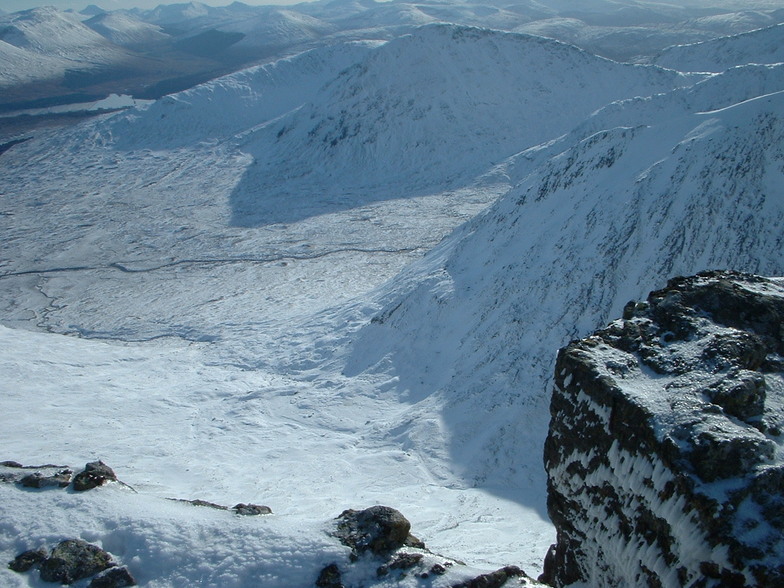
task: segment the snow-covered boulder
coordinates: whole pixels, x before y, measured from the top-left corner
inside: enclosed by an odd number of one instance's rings
[[[645,303],[628,303],[622,319],[584,339],[573,342],[559,352],[551,408],[551,424],[545,448],[545,463],[548,474],[548,511],[557,529],[557,539],[543,578],[559,587],[580,581],[593,586],[771,586],[784,584],[784,518],[782,434],[784,415],[784,280],[731,272],[706,272],[690,278],[674,278],[664,289],[651,293]]]

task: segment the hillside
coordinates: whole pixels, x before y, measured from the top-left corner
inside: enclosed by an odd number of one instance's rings
[[[722,266],[776,275],[783,272],[778,228],[784,217],[781,204],[782,91],[733,104],[733,80],[716,92],[716,85],[693,93],[695,101],[707,94],[725,103],[709,113],[690,107],[688,99],[671,102],[669,95],[618,104],[614,109],[625,110],[630,126],[605,126],[602,111],[582,129],[604,129],[565,136],[554,143],[523,152],[510,170],[522,180],[485,214],[467,224],[382,292],[383,306],[356,338],[348,368],[350,374],[377,372],[396,379],[399,392],[418,401],[416,413],[428,414],[439,404],[449,432],[447,448],[456,465],[479,483],[507,478],[540,482],[540,460],[519,457],[540,455],[547,422],[546,402],[554,357],[553,350],[603,324],[628,301],[666,281],[667,277]],[[405,436],[416,437],[424,426],[414,416],[390,425]]]
[[[720,72],[733,67],[749,63],[772,64],[784,62],[784,23],[770,27],[726,37],[689,45],[682,45],[671,47],[661,53],[655,60],[658,65],[681,71],[695,71]]]
[[[312,191],[311,185],[323,186],[338,194],[372,190],[376,198],[439,187],[461,185],[500,160],[520,150],[560,134],[595,109],[615,99],[659,92],[688,83],[688,79],[663,70],[621,65],[589,55],[573,47],[538,38],[449,25],[431,25],[382,45],[365,59],[322,88],[313,102],[293,111],[249,137],[245,149],[254,156],[255,164],[233,195],[236,223],[263,222],[254,194],[261,190],[274,197],[280,187]],[[569,75],[551,76],[552,71],[569,72]]]

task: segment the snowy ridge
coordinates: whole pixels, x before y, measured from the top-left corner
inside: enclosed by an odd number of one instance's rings
[[[98,126],[97,132],[116,138],[120,147],[124,149],[154,147],[160,149],[169,149],[201,142],[237,140],[236,135],[245,134],[313,101],[321,87],[338,76],[342,71],[365,58],[377,42],[355,42],[322,47],[265,65],[247,69],[157,101],[148,108],[115,117]]]
[[[371,189],[381,194],[469,181],[489,166],[525,148],[563,133],[593,110],[613,100],[667,91],[695,80],[661,68],[617,64],[552,40],[452,25],[430,25],[387,43],[342,44],[321,48],[259,68],[253,68],[164,99],[147,109],[106,121],[97,132],[116,138],[123,150],[142,145],[169,148],[201,141],[236,141],[256,162],[235,192],[235,223],[258,223],[257,195],[322,190],[350,192]],[[551,71],[570,71],[569,76],[552,76]]]
[[[430,25],[381,46],[365,59],[324,87],[313,103],[280,119],[254,136],[247,146],[258,162],[258,182],[273,191],[282,177],[328,185],[343,185],[345,190],[393,187],[397,191],[474,177],[488,166],[524,148],[560,134],[596,108],[622,96],[651,95],[689,82],[668,70],[622,65],[595,57],[570,46],[539,38],[450,25]],[[551,69],[571,72],[566,76],[551,77]],[[623,77],[624,84],[617,84],[618,75]]]
[[[143,13],[146,21],[161,25],[169,25],[178,24],[185,21],[201,18],[213,14],[218,13],[219,9],[214,8],[199,2],[191,2],[187,3],[162,4],[151,11],[144,11]]]
[[[732,67],[749,63],[771,64],[784,62],[784,24],[779,24],[770,27],[695,44],[675,46],[668,49],[655,59],[656,64],[681,71],[720,72]]]

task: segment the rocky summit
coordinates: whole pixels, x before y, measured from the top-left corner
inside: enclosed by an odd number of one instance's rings
[[[558,587],[581,581],[593,586],[784,586],[784,456],[782,452],[784,411],[784,280],[731,272],[706,272],[692,277],[671,279],[664,289],[651,293],[645,302],[629,302],[621,319],[585,339],[574,341],[558,353],[551,409],[551,423],[544,451],[548,477],[548,511],[557,529],[557,542],[551,549],[542,579]]]

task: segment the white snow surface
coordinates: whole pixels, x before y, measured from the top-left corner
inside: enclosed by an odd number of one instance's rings
[[[555,532],[546,517],[542,449],[547,421],[547,388],[554,354],[569,338],[589,332],[671,275],[719,266],[764,273],[781,273],[782,99],[779,67],[741,69],[707,79],[655,68],[615,64],[551,40],[437,24],[392,41],[340,44],[234,74],[141,108],[40,135],[0,155],[0,341],[0,434],[5,460],[73,465],[103,458],[138,495],[117,484],[80,496],[59,491],[32,492],[1,484],[0,558],[75,535],[104,545],[147,586],[310,586],[323,565],[349,556],[324,530],[342,510],[380,503],[399,508],[432,550],[489,569],[514,562],[535,577]],[[171,502],[166,497],[268,504],[274,515],[249,520]],[[3,568],[0,584],[38,585]],[[437,587],[478,571],[457,566]],[[757,79],[742,88],[723,79]]]

